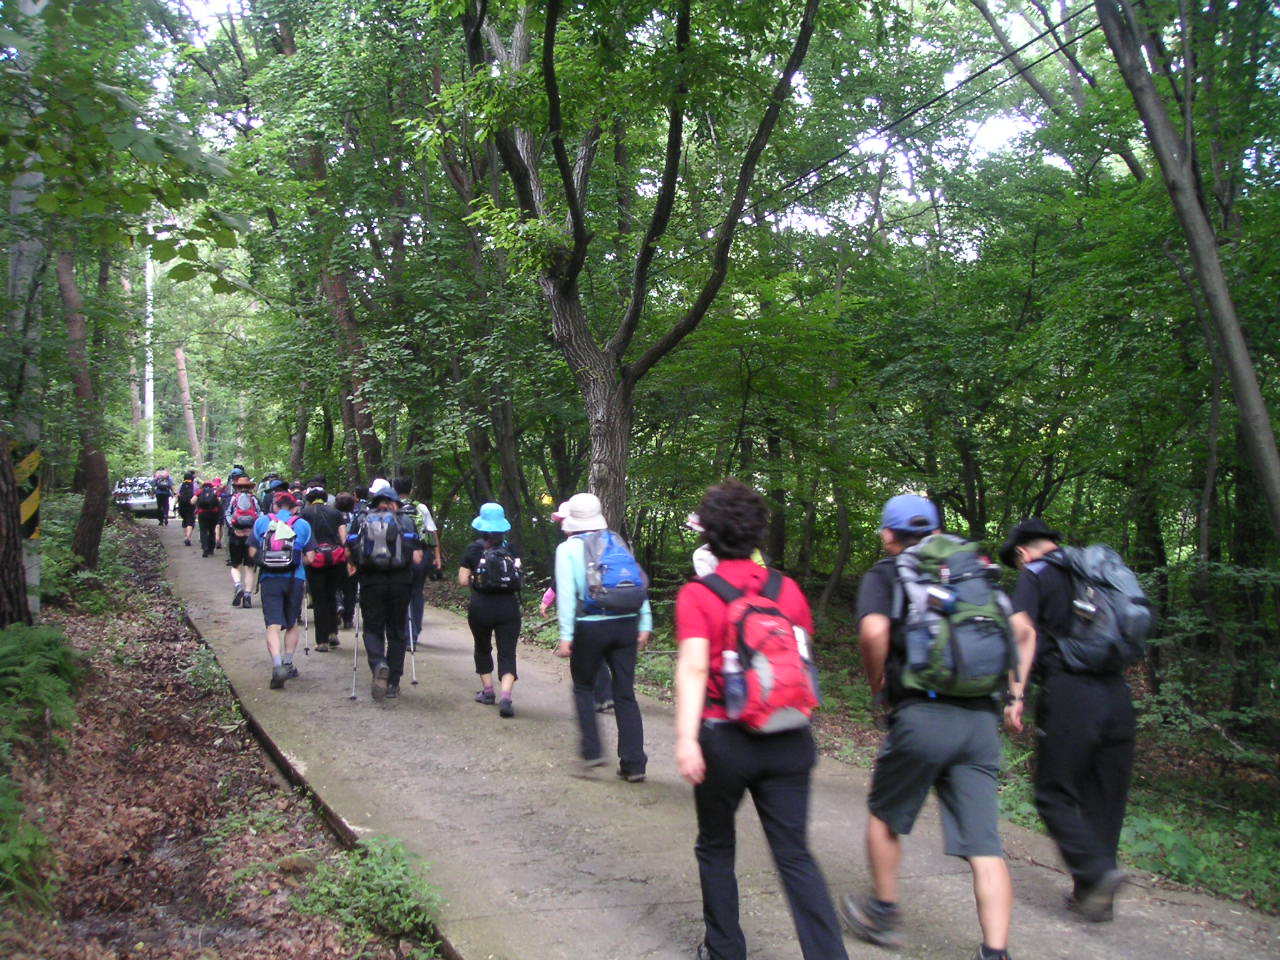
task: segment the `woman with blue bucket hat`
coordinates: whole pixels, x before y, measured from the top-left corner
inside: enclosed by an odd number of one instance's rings
[[[490,502],[482,505],[471,525],[479,536],[463,551],[457,582],[470,589],[468,620],[473,636],[475,667],[483,686],[475,695],[475,702],[487,705],[498,703],[500,717],[513,718],[512,691],[516,678],[516,648],[521,625],[521,610],[518,596],[521,583],[521,563],[518,551],[506,538],[512,527],[500,503]],[[495,696],[493,647],[497,647],[497,671],[501,692]]]

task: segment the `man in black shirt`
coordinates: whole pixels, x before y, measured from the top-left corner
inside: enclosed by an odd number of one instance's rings
[[[1095,674],[1067,671],[1055,638],[1070,635],[1075,594],[1070,574],[1055,561],[1061,536],[1036,517],[1015,525],[1001,551],[1002,562],[1021,571],[1012,598],[1014,614],[1010,621],[1017,638],[1031,637],[1038,645],[1034,671],[1041,688],[1037,708],[1038,750],[1034,792],[1036,807],[1072,875],[1075,889],[1067,898],[1068,907],[1095,923],[1113,919],[1115,894],[1126,878],[1116,861],[1133,762],[1135,719],[1129,688],[1122,673]],[[1009,725],[1021,730],[1022,703],[1020,699],[1006,709]]]
[[[322,486],[313,486],[305,492],[306,507],[302,508],[301,515],[311,525],[316,556],[306,572],[315,618],[316,652],[325,652],[339,645],[339,622],[337,608],[338,594],[346,579],[345,563],[347,526],[344,514],[328,504],[328,493]]]
[[[880,534],[887,557],[877,562],[861,581],[856,612],[864,663],[873,695],[886,698],[891,710],[889,733],[877,758],[870,792],[866,844],[874,894],[860,899],[847,894],[840,902],[840,913],[850,932],[868,942],[891,947],[900,944],[897,871],[902,856],[900,835],[909,833],[931,788],[939,795],[947,854],[967,859],[970,865],[983,940],[975,960],[1005,960],[1012,909],[1012,887],[998,832],[997,776],[1001,757],[998,704],[991,698],[955,698],[905,689],[899,679],[905,648],[903,629],[907,609],[898,580],[895,557],[940,529],[936,505],[921,496],[902,495],[892,498],[883,510]],[[1020,697],[1034,649],[1028,642],[1018,647],[1018,662],[1010,677],[1011,695]]]

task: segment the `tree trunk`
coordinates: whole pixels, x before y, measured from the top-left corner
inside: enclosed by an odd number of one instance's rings
[[[348,372],[353,388],[349,396],[353,426],[359,445],[366,474],[371,479],[380,475],[383,469],[383,449],[375,429],[372,415],[366,400],[360,395],[365,381],[355,372],[354,362],[364,350],[362,340],[351,303],[347,282],[343,275],[326,272],[321,273],[320,283],[322,291],[340,330],[339,348],[348,361]]]
[[[20,494],[14,471],[13,452],[6,437],[0,433],[0,630],[14,623],[32,623],[32,613],[28,603],[28,594],[23,559],[23,535],[20,522]]]
[[[305,450],[309,423],[314,405],[310,395],[309,382],[302,381],[295,417],[295,425],[290,440],[290,454],[289,467],[291,478],[301,478],[304,468]]]
[[[834,492],[836,502],[837,524],[840,540],[835,564],[825,585],[815,610],[816,618],[824,617],[829,604],[833,597],[840,582],[851,551],[852,533],[848,512],[846,491],[837,487]]]
[[[340,401],[344,428],[343,443],[348,489],[352,490],[361,485],[359,458],[359,446],[353,406],[350,395],[349,383],[344,385]]]
[[[144,425],[140,380],[135,356],[130,355],[130,364],[129,380],[131,409],[131,425],[134,438],[141,442]]]
[[[502,494],[502,502],[513,528],[520,531],[523,512],[520,477],[519,454],[515,425],[515,412],[508,394],[495,397],[491,407],[491,417],[493,424]]]
[[[782,476],[783,464],[781,453],[781,439],[776,433],[770,432],[766,438],[766,449],[773,477],[769,495],[771,515],[766,553],[770,562],[779,568],[785,568],[786,534],[786,510],[787,488]]]
[[[582,390],[586,404],[590,443],[588,487],[601,501],[605,518],[612,529],[621,530],[625,523],[626,477],[633,413],[631,390],[627,385],[605,372],[584,378]]]
[[[185,353],[180,345],[174,349],[179,393],[189,445],[194,467],[201,470],[203,464],[203,457],[196,426],[188,378]]]
[[[65,250],[58,253],[56,263],[57,282],[66,318],[68,346],[67,353],[73,376],[80,446],[78,468],[84,487],[84,500],[73,534],[72,551],[85,569],[97,569],[101,540],[110,498],[110,485],[107,459],[100,442],[102,433],[101,406],[92,378],[87,347],[87,326],[82,297],[76,283],[73,253]]]
[[[1239,319],[1232,299],[1219,254],[1217,237],[1207,214],[1208,205],[1194,164],[1174,126],[1166,103],[1155,86],[1134,31],[1136,15],[1128,0],[1096,0],[1097,12],[1118,65],[1144,125],[1189,248],[1194,268],[1215,328],[1232,387],[1250,457],[1266,501],[1273,536],[1280,539],[1280,451]],[[1190,141],[1194,131],[1185,128],[1186,139]]]

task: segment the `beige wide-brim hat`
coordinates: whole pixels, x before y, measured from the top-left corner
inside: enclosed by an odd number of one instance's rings
[[[603,515],[600,500],[593,493],[581,493],[573,495],[563,506],[565,514],[561,529],[566,533],[575,533],[595,531],[607,529],[608,525]]]

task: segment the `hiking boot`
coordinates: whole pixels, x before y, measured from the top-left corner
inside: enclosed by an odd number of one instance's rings
[[[383,701],[386,697],[389,681],[389,665],[384,661],[378,661],[373,669],[371,695],[374,701],[379,702]]]
[[[385,699],[398,699],[400,694],[399,682],[388,682],[385,695]]]
[[[1093,885],[1079,888],[1067,898],[1067,908],[1093,923],[1107,922],[1114,919],[1114,901],[1119,888],[1128,880],[1127,875],[1119,869],[1111,869]]]
[[[242,587],[236,587],[231,605],[234,607],[239,607],[244,597],[244,591]]]
[[[838,902],[838,912],[847,930],[853,935],[866,942],[885,947],[896,948],[901,945],[901,937],[898,931],[899,917],[897,909],[885,910],[872,903],[869,898],[856,898],[851,894],[847,894]]]
[[[614,700],[606,700],[597,704],[595,708],[596,712],[601,714],[612,711],[614,708]]]
[[[474,698],[475,702],[487,705],[493,705],[495,702],[495,694],[494,689],[490,687],[486,687],[476,693]]]
[[[188,538],[184,538],[184,544],[188,547],[192,546],[191,540]]]
[[[609,761],[603,756],[589,759],[580,759],[579,764],[582,772],[586,774],[592,773],[594,769],[607,765]]]
[[[975,954],[973,960],[991,960],[991,954],[985,954],[980,944]],[[997,956],[997,960],[1013,960],[1007,951],[1002,951]]]
[[[511,698],[502,698],[499,702],[499,715],[503,718],[513,718],[515,713]]]
[[[249,593],[245,593],[242,598],[241,603],[241,607],[244,609],[249,609],[253,607],[252,598]]]
[[[340,639],[338,634],[334,633],[329,638],[328,643],[330,648],[333,649],[340,646]]]
[[[616,772],[617,777],[631,783],[639,783],[644,781],[646,777],[645,772],[627,772],[620,766]]]
[[[289,677],[289,672],[286,666],[282,665],[278,667],[273,667],[270,683],[270,689],[283,689],[285,682]]]

